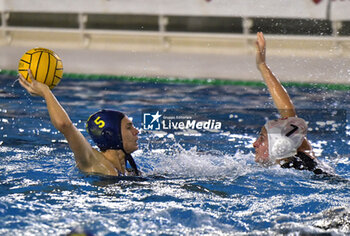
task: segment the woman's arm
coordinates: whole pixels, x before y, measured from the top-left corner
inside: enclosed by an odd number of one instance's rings
[[[34,79],[30,70],[28,70],[29,75],[32,81],[31,83],[25,80],[23,76],[20,73],[20,82],[21,86],[25,88],[31,95],[36,96],[40,96],[44,98],[46,102],[50,118],[53,125],[58,130],[64,135],[68,142],[70,147],[74,154],[75,158],[77,164],[80,169],[85,170],[91,167],[92,160],[93,156],[93,149],[89,143],[77,128],[73,124],[68,115],[51,91],[48,86],[42,83],[38,82]]]
[[[257,32],[256,51],[256,64],[259,71],[260,71],[265,82],[273,99],[275,105],[279,112],[282,117],[292,117],[296,116],[296,112],[293,103],[284,87],[280,82],[274,75],[266,63],[266,42],[264,36],[262,32]],[[310,144],[305,137],[305,139],[301,145],[298,149],[298,151],[303,151],[305,152],[313,150]],[[312,153],[309,154],[312,155]]]
[[[282,117],[292,117],[296,116],[295,108],[287,92],[281,84],[279,80],[275,77],[266,63],[266,43],[262,32],[257,32],[256,51],[256,64],[258,69],[261,73],[264,80],[268,88],[273,100],[275,105],[279,112]]]

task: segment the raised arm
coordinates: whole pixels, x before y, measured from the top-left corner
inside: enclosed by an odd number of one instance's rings
[[[282,117],[291,117],[296,116],[295,108],[287,92],[281,84],[280,82],[274,75],[266,63],[266,43],[262,32],[257,32],[256,51],[256,64],[259,71],[260,71],[265,82],[273,99],[275,105],[279,112]]]
[[[25,80],[23,76],[20,73],[20,82],[21,86],[25,88],[31,95],[36,96],[40,96],[44,98],[46,102],[51,121],[55,128],[61,132],[64,135],[68,142],[70,147],[74,154],[76,162],[79,168],[84,171],[90,168],[92,162],[93,154],[93,149],[89,143],[77,128],[73,124],[68,115],[51,91],[48,86],[42,83],[38,82],[34,79],[30,70],[28,70],[29,75],[32,81],[31,83]]]
[[[264,36],[262,32],[257,32],[256,51],[256,64],[259,71],[260,71],[265,82],[273,99],[275,105],[279,112],[282,117],[292,117],[296,116],[296,112],[293,103],[284,87],[280,82],[274,75],[266,63],[266,42]],[[302,144],[298,149],[298,151],[311,151],[312,149],[311,145],[305,138]],[[314,155],[310,153],[312,156]]]

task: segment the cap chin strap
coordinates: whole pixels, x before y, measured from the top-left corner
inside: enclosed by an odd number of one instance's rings
[[[125,165],[127,162],[127,160],[137,176],[139,176],[139,172],[137,168],[136,164],[132,156],[131,155],[131,154],[125,152],[124,148],[122,149],[120,149],[124,152],[125,156]]]

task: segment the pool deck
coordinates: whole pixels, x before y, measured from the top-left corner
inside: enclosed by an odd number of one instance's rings
[[[254,50],[237,51],[232,53],[220,53],[172,51],[158,51],[116,50],[111,51],[98,49],[88,49],[60,48],[55,50],[63,60],[65,73],[92,74],[115,75],[146,77],[163,77],[210,79],[236,80],[243,81],[261,81],[261,77],[255,66],[255,59]],[[285,53],[280,54],[275,51],[269,54],[268,50],[267,61],[274,74],[282,81],[287,82],[328,83],[333,83],[350,84],[350,57],[346,56],[300,55],[289,55]],[[16,70],[19,58],[29,48],[26,46],[0,46],[0,69],[5,70]]]

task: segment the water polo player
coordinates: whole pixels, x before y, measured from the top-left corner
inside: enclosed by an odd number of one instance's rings
[[[95,150],[77,128],[73,124],[65,110],[62,107],[47,85],[34,80],[32,73],[28,71],[32,82],[27,82],[21,74],[20,76],[20,84],[32,95],[42,96],[46,102],[51,121],[55,128],[61,132],[65,137],[70,147],[74,154],[75,160],[79,169],[86,173],[116,176],[124,176],[131,175],[136,176],[140,174],[132,157],[131,153],[138,149],[138,131],[127,116],[120,112],[109,110],[102,110],[90,116],[87,122],[87,129],[93,140],[100,149],[100,151]],[[126,169],[127,160],[132,168]]]
[[[292,168],[312,171],[317,174],[326,174],[324,166],[314,157],[310,143],[306,140],[307,124],[303,119],[297,118],[294,106],[288,94],[277,78],[274,75],[266,64],[266,43],[262,32],[257,33],[256,50],[256,64],[258,69],[261,73],[264,80],[268,88],[274,102],[282,118],[272,121],[268,121],[262,129],[260,135],[254,143],[253,145],[255,149],[255,161],[264,165],[269,165],[278,164],[284,168]]]

